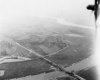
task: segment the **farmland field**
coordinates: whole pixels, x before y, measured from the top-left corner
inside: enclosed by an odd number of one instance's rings
[[[17,62],[13,60],[9,62],[5,59],[5,61],[1,61],[0,66],[0,70],[4,70],[5,72],[3,76],[0,76],[0,80],[10,79],[15,80],[12,78],[20,78],[16,80],[42,80],[44,79],[44,75],[54,72],[54,69],[51,68],[51,65],[40,59],[38,56],[34,55],[34,52],[38,53],[48,59],[55,63],[60,65],[65,68],[71,66],[71,65],[83,60],[84,60],[89,57],[93,54],[93,50],[94,34],[94,30],[87,28],[74,26],[65,24],[61,24],[56,21],[57,20],[46,19],[44,20],[40,19],[36,18],[38,19],[33,19],[33,26],[29,27],[30,26],[25,27],[25,31],[23,28],[23,33],[21,32],[10,34],[7,35],[2,37],[2,40],[0,40],[0,57],[8,57],[6,56],[13,57],[20,57],[31,59],[22,61],[20,59],[16,59],[17,61]],[[33,50],[33,53],[27,50],[16,44],[16,42],[30,50]],[[83,73],[79,72],[80,75]],[[25,79],[23,78],[26,77]],[[85,66],[87,65],[83,65]],[[92,67],[94,67],[93,65]],[[86,68],[88,67],[84,67]],[[89,72],[88,74],[90,74]],[[40,75],[40,79],[39,77]],[[89,80],[88,78],[87,80]]]

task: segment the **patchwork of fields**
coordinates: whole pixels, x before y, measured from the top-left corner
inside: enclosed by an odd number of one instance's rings
[[[56,76],[57,75],[60,73],[61,74],[60,72],[56,71],[55,73],[54,71],[55,70],[50,67],[52,66],[46,63],[46,62],[41,60],[38,56],[34,55],[34,52],[38,53],[48,59],[60,65],[68,70],[70,70],[70,69],[66,67],[72,66],[74,70],[75,69],[77,68],[78,72],[76,72],[80,75],[87,71],[87,72],[89,75],[88,70],[90,71],[89,69],[85,71],[84,70],[85,68],[86,70],[90,62],[86,60],[92,55],[93,51],[94,34],[91,29],[87,28],[71,26],[72,25],[65,25],[57,23],[58,22],[48,20],[42,21],[42,18],[40,21],[35,23],[36,29],[34,29],[31,27],[30,27],[31,29],[27,29],[29,30],[23,33],[24,34],[16,35],[16,34],[12,36],[4,36],[2,40],[0,42],[0,55],[1,59],[0,66],[0,70],[4,70],[5,72],[3,76],[0,76],[0,80],[10,79],[13,80],[50,80],[49,78],[53,77],[53,75],[55,74],[56,78],[60,76]],[[20,46],[15,43],[17,42],[23,46],[34,51],[33,53],[26,50]],[[2,57],[6,57],[13,58],[15,59],[4,59],[3,61]],[[94,65],[90,65],[89,68],[94,67]],[[77,66],[73,66],[74,65],[72,64],[77,64]],[[44,27],[46,26],[50,26],[48,28]],[[20,78],[18,79],[12,79],[14,78]],[[81,62],[85,60],[87,61],[83,62]],[[45,77],[47,79],[44,79],[44,75]],[[93,80],[95,79],[90,79]],[[81,66],[81,70],[80,68]],[[88,78],[87,80],[89,80]],[[82,70],[84,71],[81,71]]]

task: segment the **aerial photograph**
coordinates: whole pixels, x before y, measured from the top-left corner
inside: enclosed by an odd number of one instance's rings
[[[98,13],[98,9],[100,2],[100,0],[0,0],[0,80],[97,80],[97,70],[96,65],[94,58],[94,50],[96,31],[97,28],[96,23],[96,19],[97,21],[99,15]]]

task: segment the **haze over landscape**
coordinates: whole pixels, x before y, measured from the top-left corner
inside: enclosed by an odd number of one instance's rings
[[[56,70],[49,64],[42,60],[37,56],[35,54],[37,53],[54,62],[69,71],[76,71],[74,72],[87,80],[95,80],[95,64],[92,64],[92,60],[94,48],[94,30],[95,32],[94,25],[94,18],[90,11],[87,11],[86,8],[87,5],[93,3],[93,0],[8,0],[3,0],[1,1],[0,2],[0,15],[1,19],[0,24],[0,70],[2,74],[1,76],[0,74],[0,80],[10,79],[15,80],[51,80],[51,78],[54,80],[63,80],[59,78],[63,78],[64,74],[63,74],[57,70]],[[86,75],[84,74],[88,74],[88,76]]]
[[[33,17],[47,17],[52,18],[63,19],[67,22],[69,22],[77,24],[84,25],[92,27],[94,26],[94,22],[93,13],[87,10],[86,11],[86,6],[89,4],[93,3],[93,0],[73,0],[75,1],[71,0],[8,0],[10,1],[6,0],[1,0],[0,3],[0,26],[1,24],[0,28],[0,32],[6,33],[9,32],[9,33],[11,32],[18,31],[28,25],[28,27],[32,25],[33,22],[32,21]]]

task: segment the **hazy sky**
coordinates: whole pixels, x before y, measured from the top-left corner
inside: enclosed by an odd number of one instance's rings
[[[94,24],[93,19],[93,13],[90,11],[86,10],[86,6],[89,4],[93,3],[95,1],[91,0],[0,0],[0,19],[1,17],[0,21],[1,25],[0,28],[2,28],[0,31],[3,29],[5,29],[3,30],[10,28],[8,29],[12,28],[9,26],[8,28],[8,25],[12,25],[13,23],[13,26],[18,23],[20,28],[20,23],[26,23],[24,22],[26,21],[30,18],[34,16],[44,16],[51,17],[64,18],[65,20],[70,22],[79,24],[84,25],[92,25]],[[25,18],[29,18],[26,20],[24,21],[24,16]],[[21,20],[22,18],[22,22]]]

